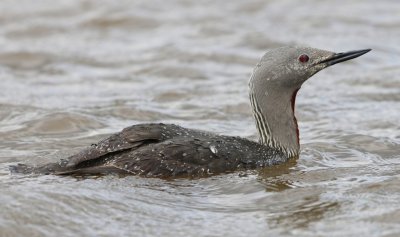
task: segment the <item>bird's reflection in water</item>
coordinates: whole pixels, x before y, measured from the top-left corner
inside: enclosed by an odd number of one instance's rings
[[[312,223],[314,223],[322,219],[326,216],[339,210],[340,206],[338,202],[324,201],[319,198],[324,191],[317,188],[302,186],[302,185],[298,178],[303,173],[296,168],[297,163],[297,159],[292,159],[288,162],[280,165],[268,167],[259,170],[258,177],[259,181],[264,185],[267,192],[276,192],[276,195],[270,199],[270,206],[266,208],[268,210],[267,221],[269,226],[276,228],[281,228],[285,230],[306,228]],[[274,206],[286,207],[283,209],[275,209]],[[290,198],[297,197],[295,202]],[[275,201],[277,205],[272,205]]]
[[[295,187],[294,183],[286,177],[284,177],[281,175],[288,174],[292,171],[294,171],[294,169],[297,164],[297,159],[290,159],[288,162],[278,165],[263,168],[258,171],[258,178],[261,183],[265,185],[266,191],[270,191],[277,192],[285,190],[291,188]]]

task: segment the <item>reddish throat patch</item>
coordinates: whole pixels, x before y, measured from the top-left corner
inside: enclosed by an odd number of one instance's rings
[[[299,130],[297,120],[295,116],[295,104],[297,93],[299,89],[296,89],[292,95],[291,99],[291,103],[293,114],[294,123],[296,128],[297,142],[299,145]]]

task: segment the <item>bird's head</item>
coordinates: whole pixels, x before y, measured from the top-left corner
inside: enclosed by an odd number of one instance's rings
[[[306,80],[323,69],[335,64],[349,60],[360,56],[370,51],[370,49],[358,50],[342,53],[338,53],[307,47],[283,47],[271,50],[265,54],[257,65],[254,71],[254,76],[267,81],[272,86],[281,87],[285,89],[291,88],[291,89],[295,90],[299,89]]]

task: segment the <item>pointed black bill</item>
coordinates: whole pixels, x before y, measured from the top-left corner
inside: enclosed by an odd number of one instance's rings
[[[326,59],[318,63],[324,63],[328,66],[330,66],[339,63],[356,58],[372,50],[370,49],[363,49],[365,50],[360,50],[352,51],[341,53],[337,53]]]

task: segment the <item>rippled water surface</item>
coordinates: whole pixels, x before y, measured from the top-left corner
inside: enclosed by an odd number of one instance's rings
[[[171,1],[25,0],[1,0],[0,8],[0,236],[313,236],[400,236],[400,3],[396,1],[260,1],[203,1],[175,0]],[[243,174],[237,173],[196,180],[166,180],[110,176],[94,179],[79,180],[67,177],[10,175],[7,166],[18,163],[41,164],[65,157],[124,127],[137,123],[162,121],[225,134],[257,138],[247,94],[247,82],[253,67],[265,51],[271,48],[293,44],[305,45],[335,51],[369,48],[374,49],[368,55],[322,71],[306,83],[298,95],[296,112],[300,127],[302,148],[299,159],[283,165]]]

